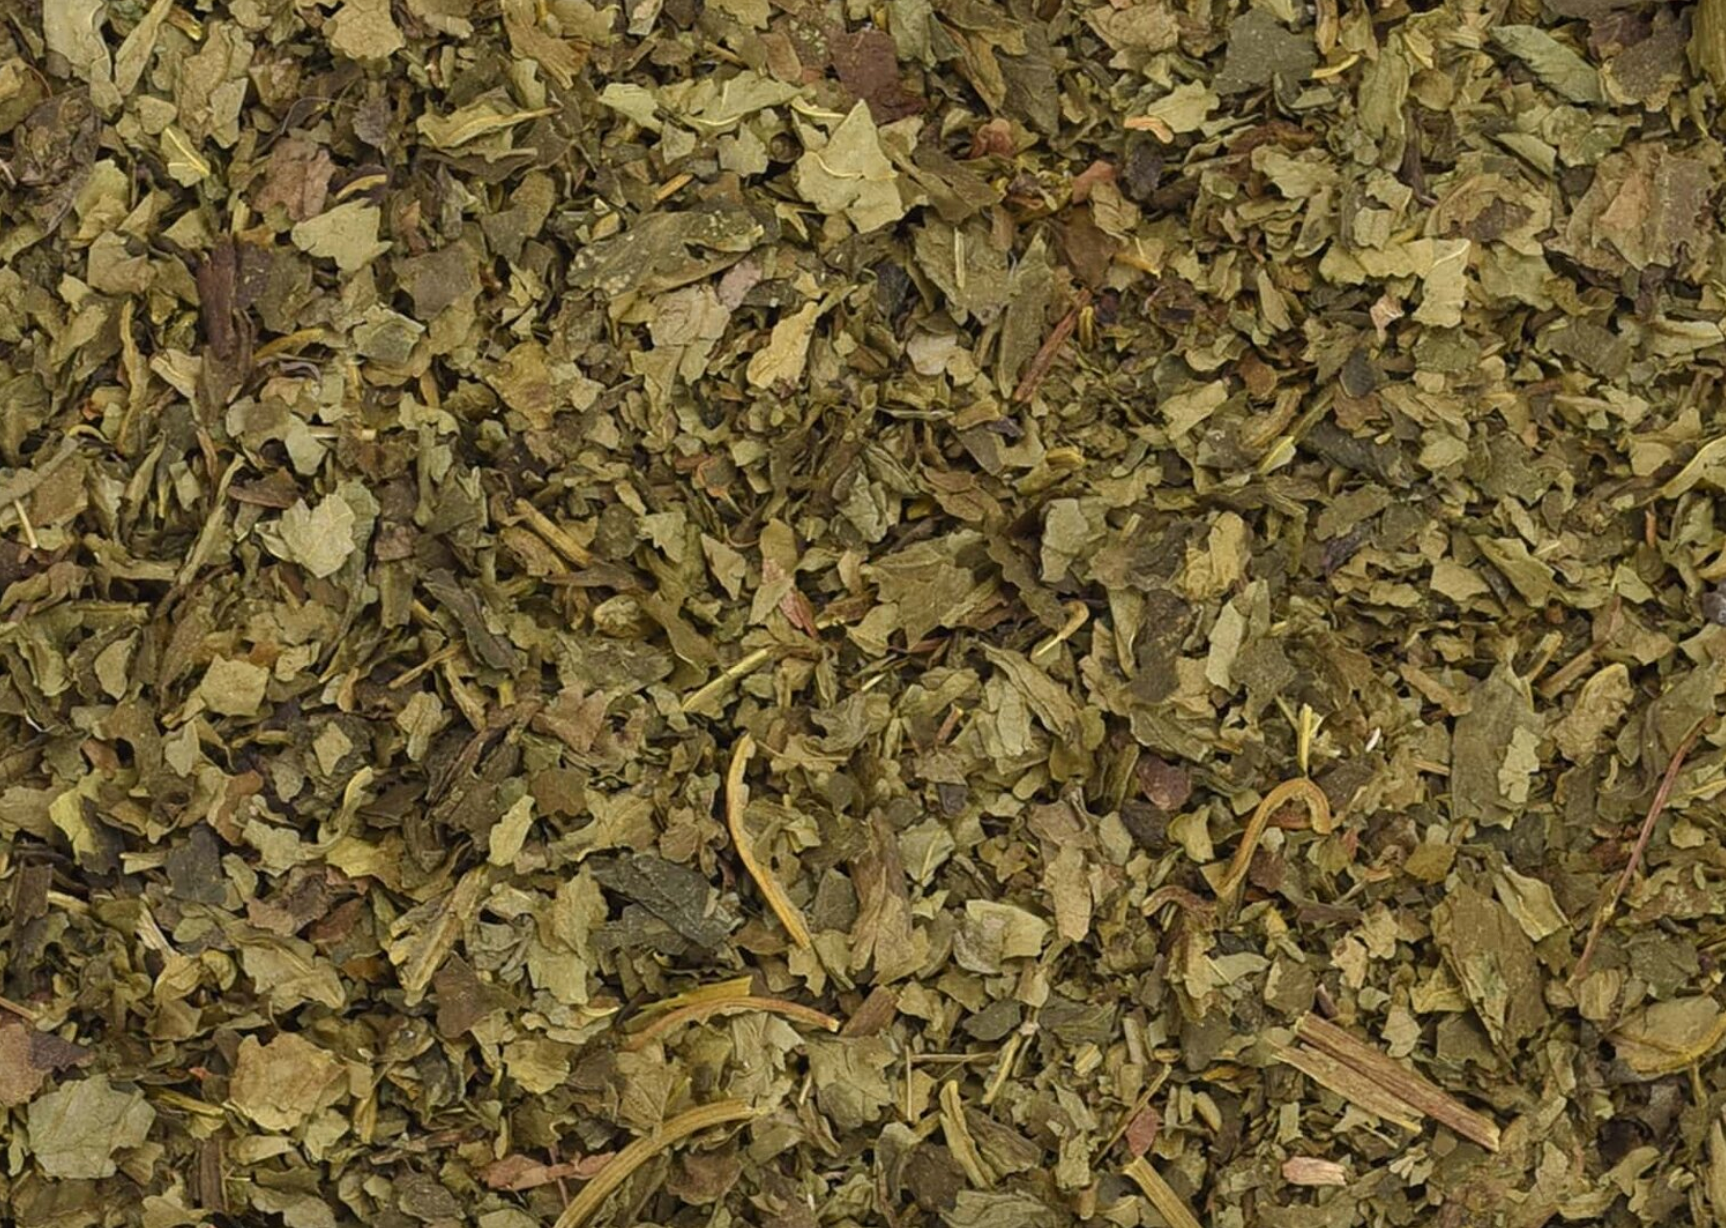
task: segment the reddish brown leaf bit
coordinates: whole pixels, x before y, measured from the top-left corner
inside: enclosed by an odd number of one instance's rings
[[[924,100],[908,88],[893,39],[882,30],[860,30],[836,35],[828,43],[833,67],[843,85],[856,97],[868,103],[871,116],[878,124],[888,124],[918,113],[924,109]]]

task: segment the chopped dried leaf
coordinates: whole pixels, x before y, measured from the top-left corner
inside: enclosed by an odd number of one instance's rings
[[[1175,1225],[1705,1223],[1726,1215],[1720,798],[1726,797],[1725,242],[1726,1],[1549,0],[1521,5],[759,0],[29,0],[0,7],[0,916],[0,1223],[379,1225]]]
[[[112,1086],[106,1074],[98,1074],[68,1083],[31,1101],[26,1115],[30,1153],[45,1175],[54,1179],[99,1179],[113,1176],[118,1168],[116,1153],[145,1144],[157,1115],[140,1090],[125,1091]]]

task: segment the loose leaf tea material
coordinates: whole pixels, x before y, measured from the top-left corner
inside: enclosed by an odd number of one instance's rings
[[[1726,868],[1719,851],[1726,784],[1726,242],[1721,241],[1726,0],[1044,2],[736,0],[18,0],[0,7],[0,1213],[5,1225],[916,1228],[1704,1224],[1726,1217]]]
[[[116,1152],[144,1144],[157,1115],[140,1090],[125,1091],[112,1087],[107,1076],[99,1074],[65,1084],[30,1101],[26,1118],[32,1152],[46,1177],[62,1179],[97,1179],[113,1176],[117,1170]]]
[[[243,1041],[237,1054],[229,1093],[235,1108],[267,1130],[292,1130],[317,1109],[341,1071],[338,1061],[300,1036],[285,1032],[262,1046],[252,1036]]]

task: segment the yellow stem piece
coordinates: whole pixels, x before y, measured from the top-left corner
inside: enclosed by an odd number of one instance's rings
[[[1234,898],[1245,878],[1253,855],[1273,814],[1286,802],[1297,796],[1307,802],[1312,830],[1326,835],[1335,827],[1327,796],[1314,782],[1303,777],[1289,780],[1276,787],[1262,800],[1249,822],[1229,867],[1217,889],[1218,905],[1225,910],[1233,905]]]
[[[783,927],[797,946],[807,949],[813,945],[810,934],[800,912],[768,870],[757,861],[743,824],[743,816],[748,794],[744,776],[755,746],[752,736],[745,731],[738,739],[728,771],[725,802],[727,824],[740,859]]]
[[[635,1140],[615,1155],[567,1206],[555,1222],[554,1228],[578,1228],[600,1210],[606,1200],[638,1168],[654,1156],[693,1134],[711,1127],[743,1120],[754,1116],[754,1110],[742,1100],[727,1100],[692,1108],[665,1122],[655,1134]]]
[[[1122,1168],[1124,1174],[1135,1182],[1165,1222],[1173,1228],[1201,1228],[1200,1222],[1176,1192],[1145,1158],[1137,1157]]]
[[[718,1015],[758,1011],[778,1014],[830,1032],[837,1032],[842,1025],[840,1020],[807,1006],[783,1000],[756,996],[743,996],[690,1003],[665,1013],[637,1032],[630,1035],[623,1045],[624,1051],[637,1051],[682,1024]]]

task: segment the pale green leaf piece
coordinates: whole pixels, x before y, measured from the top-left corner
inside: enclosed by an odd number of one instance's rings
[[[765,388],[782,383],[795,386],[803,376],[815,324],[819,316],[820,304],[812,301],[776,324],[765,347],[753,355],[746,371],[748,381],[752,387]]]
[[[389,0],[346,0],[326,27],[330,47],[344,57],[359,61],[377,61],[386,59],[405,46],[405,41],[392,16]]]
[[[378,238],[382,215],[378,206],[362,200],[352,200],[297,224],[292,228],[291,237],[296,247],[311,256],[332,259],[343,272],[356,272],[390,249],[390,244]]]
[[[112,93],[112,57],[102,34],[107,15],[107,5],[101,0],[48,0],[41,8],[41,26],[48,50],[63,56],[80,79],[93,85],[107,86]]]
[[[320,1108],[339,1098],[338,1082],[343,1066],[330,1053],[295,1033],[283,1032],[266,1045],[249,1036],[239,1045],[228,1095],[234,1108],[265,1130],[290,1132]]]
[[[1198,130],[1220,104],[1221,99],[1215,92],[1196,82],[1188,82],[1182,84],[1146,108],[1145,115],[1164,124],[1174,133],[1190,133]]]
[[[209,710],[222,715],[244,717],[255,716],[261,707],[269,678],[269,669],[245,660],[219,657],[211,662],[198,688],[198,695]]]
[[[488,858],[492,865],[507,866],[513,863],[523,846],[534,819],[534,800],[532,794],[525,794],[509,807],[490,832]]]
[[[143,1144],[157,1115],[140,1090],[124,1091],[114,1088],[104,1073],[66,1085],[37,1098],[27,1108],[29,1146],[44,1174],[53,1179],[90,1180],[111,1177],[118,1171],[114,1153]]]
[[[658,114],[658,102],[653,92],[645,87],[637,84],[613,81],[607,84],[597,97],[601,104],[625,116],[647,131],[658,133],[664,125]]]
[[[825,146],[805,152],[795,166],[796,187],[805,199],[827,214],[844,214],[859,233],[867,233],[898,220],[906,211],[898,186],[898,174],[881,147],[879,134],[865,102],[858,102],[834,130]]]
[[[301,499],[285,510],[275,528],[274,536],[265,539],[273,553],[288,561],[298,563],[315,577],[326,578],[340,569],[355,549],[353,529],[356,519],[353,509],[340,495],[333,494],[324,498],[314,510]]]

